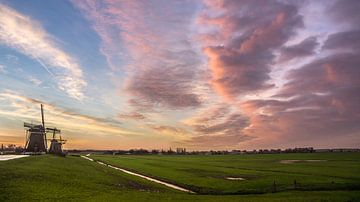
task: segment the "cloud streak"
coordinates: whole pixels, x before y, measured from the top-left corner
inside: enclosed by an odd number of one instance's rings
[[[0,43],[1,43],[14,49],[25,55],[38,61],[45,67],[47,71],[51,71],[57,80],[58,88],[67,93],[71,97],[82,101],[85,97],[82,89],[86,86],[86,82],[83,78],[83,73],[80,66],[75,59],[60,48],[55,41],[55,39],[44,30],[38,22],[31,18],[22,14],[11,8],[4,5],[0,4]]]

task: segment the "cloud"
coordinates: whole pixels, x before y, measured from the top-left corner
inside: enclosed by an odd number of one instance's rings
[[[294,70],[289,72],[287,77],[289,81],[285,84],[283,89],[281,91],[279,96],[291,96],[304,94],[311,93],[327,93],[332,91],[336,89],[346,88],[354,86],[358,86],[360,84],[359,77],[360,71],[358,67],[360,62],[357,52],[345,54],[341,53],[331,55],[323,59],[318,59],[306,65],[299,69]]]
[[[340,0],[336,0],[331,6],[327,7],[327,12],[331,18],[336,24],[340,23],[344,25],[349,26],[350,29],[355,28],[359,28],[360,26],[359,22],[360,20],[360,13],[358,12],[360,8],[360,2],[356,0],[350,0],[344,1]]]
[[[352,20],[360,16],[353,8],[359,7],[360,3],[357,1],[351,1],[347,2],[341,1],[336,1],[333,5],[328,8],[333,11],[330,16],[337,16],[333,20],[336,22],[340,22],[353,23],[353,26],[348,28],[349,30],[337,32],[329,35],[322,48],[323,52],[330,50],[332,51],[324,57],[314,59],[314,60],[298,69],[293,70],[288,73],[287,78],[288,82],[286,83],[281,91],[279,96],[285,96],[285,97],[315,93],[329,94],[337,92],[341,89],[345,90],[358,87],[360,83],[359,79],[360,71],[358,67],[360,63],[358,56],[360,52],[359,24]],[[352,6],[348,5],[349,2],[354,2]],[[357,96],[352,96],[351,98],[357,98]]]
[[[121,21],[116,19],[116,16],[113,15],[113,9],[118,5],[127,4],[123,2],[107,1],[102,2],[96,1],[84,0],[86,1],[71,1],[85,16],[88,19],[93,23],[93,28],[101,38],[102,42],[100,49],[100,51],[106,58],[107,62],[112,70],[118,70],[122,64],[123,56],[127,54],[124,50],[123,44],[124,42],[121,37],[121,24],[124,22],[129,20],[129,18],[122,18]]]
[[[220,133],[228,135],[241,135],[241,132],[243,128],[247,126],[247,119],[243,116],[240,114],[235,113],[233,114],[229,114],[225,119],[223,122],[214,124],[212,125],[202,124],[194,125],[194,130],[197,132],[204,134],[211,134]]]
[[[358,52],[360,49],[360,29],[356,29],[354,30],[347,31],[343,32],[340,32],[329,35],[322,48],[328,50],[334,50],[343,49],[347,49],[351,51],[357,50]]]
[[[0,65],[0,73],[4,73],[2,74],[6,73],[5,66],[1,64]]]
[[[235,148],[239,148],[239,143],[248,141],[252,139],[252,137],[244,135],[232,134],[234,135],[224,135],[220,134],[222,135],[202,135],[196,136],[190,139],[191,140],[186,140],[182,142],[179,142],[180,145],[185,144],[190,147],[196,148],[209,149],[214,149]]]
[[[284,83],[274,96],[266,96],[261,99],[253,99],[243,100],[238,107],[248,119],[248,125],[242,130],[242,134],[252,137],[256,137],[245,142],[245,146],[257,145],[257,147],[286,147],[303,146],[326,147],[338,147],[340,143],[347,147],[354,147],[359,141],[360,128],[358,123],[360,122],[360,80],[360,72],[359,68],[360,62],[358,56],[360,52],[358,40],[359,32],[358,24],[355,20],[359,15],[346,1],[337,1],[328,7],[329,14],[332,18],[332,23],[341,24],[342,28],[339,32],[329,34],[327,39],[323,43],[317,58],[313,57],[296,69],[291,68],[286,74]],[[309,37],[294,45],[288,46],[280,45],[280,62],[311,55],[315,57],[314,50],[318,44],[316,37]],[[358,7],[359,3],[355,2],[354,7]]]
[[[268,83],[271,66],[275,57],[273,51],[279,48],[291,37],[295,34],[296,29],[303,26],[302,16],[298,15],[298,10],[296,6],[275,1],[238,1],[208,1],[208,8],[205,12],[199,19],[199,23],[213,28],[209,34],[204,33],[204,52],[208,59],[208,63],[213,76],[211,82],[218,93],[227,98],[235,98],[241,94],[254,93],[255,91],[267,89],[274,86]],[[216,16],[212,13],[221,13]]]
[[[208,109],[199,116],[194,117],[191,121],[191,122],[199,124],[200,123],[207,123],[221,119],[222,119],[230,113],[230,109],[229,106],[223,103],[221,103],[217,105],[209,109]]]
[[[335,91],[329,94],[322,94],[303,95],[286,101],[272,100],[254,100],[248,101],[242,105],[243,108],[252,107],[257,110],[248,110],[250,118],[251,127],[248,128],[245,134],[255,135],[261,138],[262,143],[277,145],[287,144],[290,145],[298,145],[300,142],[302,146],[309,145],[320,147],[326,147],[328,143],[323,139],[341,139],[345,140],[354,135],[359,134],[360,128],[357,123],[360,121],[358,106],[359,98],[352,98],[348,101],[345,97],[359,92],[360,88],[349,88]],[[349,145],[354,146],[351,141],[342,141]]]
[[[28,78],[30,82],[37,86],[41,85],[42,83],[43,82],[38,79],[34,77],[31,76]]]
[[[148,70],[145,70],[140,73],[138,73],[128,80],[127,85],[127,90],[134,96],[143,101],[148,103],[148,105],[152,105],[165,106],[171,108],[180,108],[200,106],[201,102],[200,98],[196,94],[191,92],[192,85],[191,81],[193,76],[187,72],[182,70],[182,67],[178,68],[172,68],[163,67],[161,68],[152,68]]]
[[[219,103],[218,105],[209,108],[198,115],[190,119],[185,121],[185,124],[193,128],[194,133],[191,138],[184,140],[183,143],[191,147],[212,148],[237,147],[241,142],[245,142],[254,138],[253,136],[244,134],[243,130],[248,126],[248,118],[237,112],[232,111],[230,106],[223,103]]]
[[[171,135],[177,135],[177,136],[181,135],[185,135],[185,136],[190,133],[186,130],[182,128],[178,127],[169,126],[165,125],[148,125],[150,128],[158,132]]]
[[[317,41],[316,37],[314,37],[313,36],[305,39],[299,43],[294,45],[282,47],[280,50],[280,54],[279,61],[282,62],[291,60],[295,58],[300,58],[313,55],[314,53],[315,55],[315,49],[318,45],[319,44]]]
[[[9,54],[6,54],[5,56],[6,60],[7,60],[13,64],[17,64],[19,60],[19,58],[17,56]]]
[[[126,113],[118,114],[118,117],[121,119],[126,119],[139,120],[143,120],[147,118],[144,115],[137,112],[132,112],[130,113]]]
[[[186,1],[176,2],[168,2],[164,4],[160,2],[140,1],[122,1],[120,2],[108,0],[103,2],[85,1],[73,1],[74,5],[81,10],[88,19],[92,22],[94,29],[99,35],[102,41],[101,51],[106,57],[111,68],[115,71],[121,69],[125,70],[127,77],[125,80],[124,89],[132,98],[131,100],[137,100],[136,104],[142,103],[143,106],[172,108],[173,109],[199,106],[202,102],[199,96],[194,90],[196,84],[194,81],[197,76],[197,67],[200,62],[196,53],[189,42],[191,33],[190,32],[191,17],[194,11],[190,9],[190,3]]]
[[[325,42],[322,51],[335,50],[324,57],[315,59],[299,68],[289,71],[287,75],[287,82],[279,92],[279,93],[270,99],[262,100],[249,100],[241,104],[241,107],[250,118],[250,126],[246,132],[246,134],[266,134],[271,137],[262,136],[263,141],[271,142],[266,138],[271,138],[273,143],[281,144],[286,144],[314,145],[318,147],[324,147],[335,144],[327,140],[337,141],[341,141],[343,145],[353,147],[359,141],[360,127],[358,123],[360,122],[360,73],[359,64],[360,66],[359,51],[357,42],[354,38],[356,31],[350,31],[335,33],[329,36]]]
[[[11,8],[4,5],[0,4],[0,43],[10,47],[36,60],[48,71],[56,78],[59,89],[67,93],[71,97],[80,100],[84,99],[83,89],[86,85],[81,68],[77,61],[61,49],[57,44],[55,39],[45,31],[37,21],[16,11]]]
[[[2,107],[0,107],[0,114],[6,117],[12,118],[10,117],[20,118],[26,121],[40,120],[39,104],[44,103],[46,124],[49,125],[58,127],[66,131],[75,132],[79,134],[85,134],[89,133],[94,134],[107,134],[125,136],[133,136],[139,135],[135,132],[126,130],[121,127],[121,122],[108,118],[103,118],[91,116],[74,112],[75,111],[63,109],[55,105],[20,95],[15,92],[8,90],[0,93],[0,102]]]

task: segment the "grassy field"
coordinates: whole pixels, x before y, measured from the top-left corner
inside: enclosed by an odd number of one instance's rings
[[[185,187],[198,193],[207,194],[240,194],[263,193],[292,190],[360,190],[360,153],[313,153],[308,154],[240,155],[210,156],[156,156],[152,155],[142,156],[92,156],[92,158],[120,167],[124,168]],[[300,161],[283,163],[282,160],[298,160]],[[228,177],[246,179],[244,180],[229,180]]]
[[[359,179],[359,154],[321,154],[321,156],[294,155],[216,156],[91,156],[119,167],[123,167],[188,187],[196,188],[205,192],[209,190],[208,194],[193,194],[183,193],[118,171],[78,157],[70,156],[64,158],[50,155],[34,156],[26,158],[0,162],[0,201],[34,201],[38,200],[47,201],[192,201],[339,201],[360,201],[360,195],[358,187]],[[303,176],[298,179],[301,187],[305,185],[305,177],[307,183],[321,184],[323,186],[333,181],[328,188],[322,187],[316,191],[298,190],[281,190],[282,184],[291,183],[294,176]],[[238,195],[208,195],[225,193],[229,194],[242,193],[257,189],[256,184],[261,187],[260,190],[266,190],[267,184],[272,183],[273,179],[278,180],[279,192],[273,193]],[[285,164],[275,163],[280,159],[311,159],[329,159],[325,162]],[[233,181],[225,180],[223,176],[241,176],[247,179],[246,181]]]

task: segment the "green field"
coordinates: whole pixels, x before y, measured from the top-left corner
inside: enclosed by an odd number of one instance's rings
[[[131,170],[185,187],[202,194],[238,194],[261,193],[290,190],[294,189],[301,190],[360,190],[360,153],[319,153],[317,154],[279,154],[271,155],[267,154],[261,155],[235,155],[213,156],[107,156],[92,156],[92,158],[120,167]],[[301,161],[288,164],[281,163],[281,160],[323,160],[313,162]],[[227,177],[240,177],[246,180],[240,181],[228,180]]]
[[[325,153],[323,154],[290,154],[268,155],[236,155],[214,156],[144,156],[128,155],[120,156],[94,155],[90,157],[115,166],[131,170],[188,188],[199,194],[193,194],[185,193],[151,182],[75,156],[68,156],[64,158],[50,155],[34,156],[26,158],[0,162],[0,201],[29,201],[33,200],[64,201],[172,201],[309,201],[360,201],[360,153]],[[294,159],[311,160],[327,160],[314,162],[301,161],[290,164],[279,163],[283,160],[296,160]],[[241,177],[246,180],[236,181],[228,180],[227,177]],[[294,179],[297,183],[295,188]]]

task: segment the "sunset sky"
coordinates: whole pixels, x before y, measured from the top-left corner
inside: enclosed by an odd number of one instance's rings
[[[267,0],[250,1],[240,0],[145,0],[141,1],[91,0],[30,0],[0,0],[0,143],[24,145],[25,137],[23,122],[40,122],[40,103],[44,104],[46,125],[60,127],[67,142],[65,148],[121,149],[138,148],[154,149],[183,147],[200,150],[280,148],[309,146],[317,148],[338,147],[360,147],[360,0],[319,0],[315,1]]]

